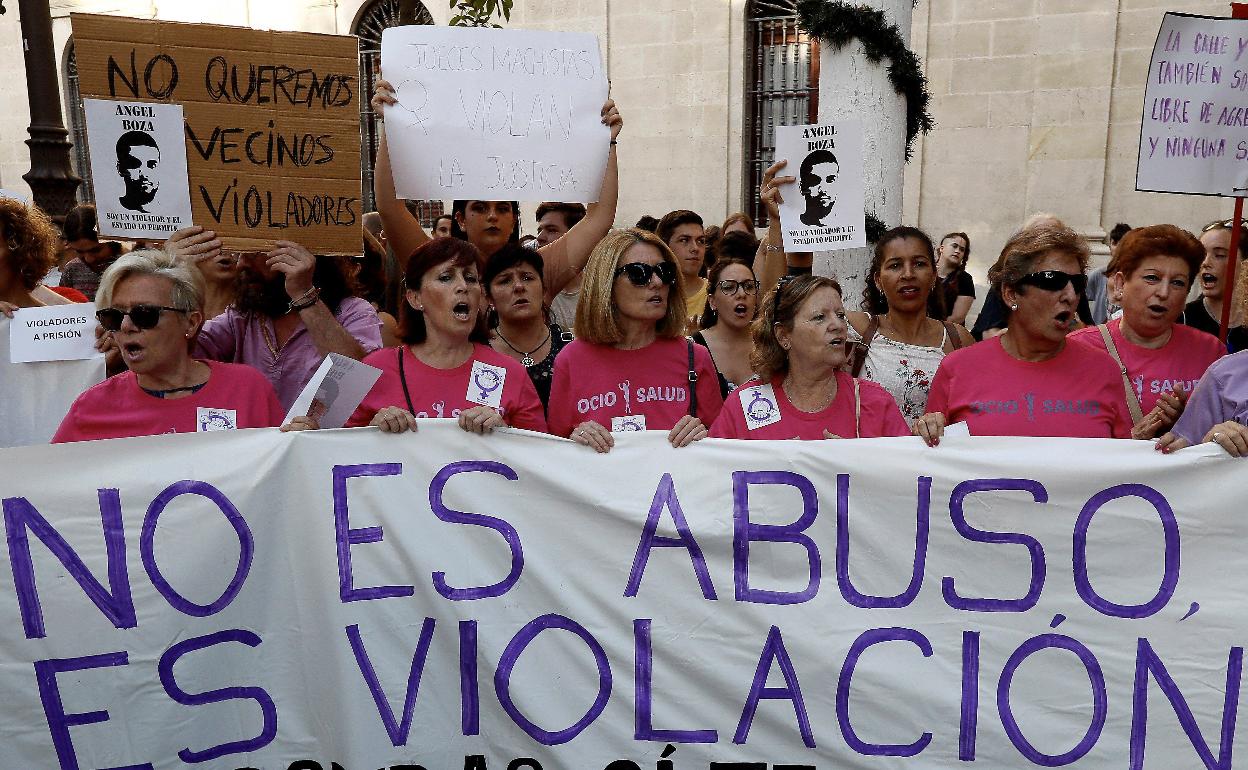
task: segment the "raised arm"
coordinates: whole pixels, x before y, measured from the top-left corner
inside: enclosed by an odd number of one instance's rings
[[[545,264],[544,278],[546,297],[548,302],[583,269],[591,252],[613,226],[616,213],[618,194],[618,176],[616,142],[623,125],[623,120],[613,101],[609,99],[602,108],[602,122],[611,128],[611,143],[603,181],[598,202],[589,206],[583,219],[570,229],[562,238],[540,250]]]
[[[767,235],[760,244],[755,261],[755,272],[764,292],[773,288],[790,267],[809,268],[813,265],[813,257],[809,252],[786,254],[783,247],[783,232],[781,224],[779,206],[784,201],[779,187],[796,182],[796,178],[791,176],[776,177],[787,164],[787,159],[778,161],[766,170],[760,189],[760,199],[767,208],[769,223]]]
[[[384,126],[382,122],[381,127],[381,137],[374,169],[374,187],[375,205],[382,220],[383,228],[402,272],[406,267],[406,262],[414,250],[431,239],[418,220],[407,208],[403,200],[399,199],[396,194]],[[397,104],[393,89],[386,80],[378,80],[371,104],[378,118],[382,120],[385,107]]]

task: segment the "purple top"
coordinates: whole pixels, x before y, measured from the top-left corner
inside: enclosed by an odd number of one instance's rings
[[[1173,428],[1174,432],[1192,444],[1200,443],[1214,425],[1232,420],[1248,426],[1248,350],[1222,357],[1210,366],[1194,390],[1182,415]]]
[[[276,341],[272,320],[260,314],[242,314],[231,306],[223,313],[207,321],[197,337],[194,356],[226,362],[247,364],[259,370],[273,386],[284,409],[288,410],[324,359],[302,322],[274,355],[266,339]],[[362,345],[366,354],[381,348],[380,321],[376,312],[368,302],[360,298],[350,297],[341,301],[335,316],[344,329]]]

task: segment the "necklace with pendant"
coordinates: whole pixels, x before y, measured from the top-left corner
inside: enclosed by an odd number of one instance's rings
[[[531,355],[541,349],[552,337],[548,328],[546,336],[541,343],[530,351],[526,352],[520,350],[514,346],[504,337],[499,329],[495,329],[495,332],[508,348],[521,356],[520,363],[527,368],[531,367],[536,363]]]

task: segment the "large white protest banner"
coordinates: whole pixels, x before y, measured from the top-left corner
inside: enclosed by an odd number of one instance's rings
[[[1173,13],[1165,14],[1153,52],[1144,99],[1136,189],[1144,191],[1235,196],[1248,195],[1248,20]]]
[[[783,189],[784,200],[780,207],[785,249],[790,251],[839,250],[866,246],[863,147],[861,121],[847,119],[822,125],[776,126],[776,158],[787,159],[788,164],[781,173],[796,177],[798,183]]]
[[[13,363],[10,347],[11,329],[15,321],[0,315],[0,447],[18,447],[36,444],[46,444],[52,438],[75,398],[88,388],[102,381],[106,375],[106,363],[103,355],[79,360],[45,361],[29,363]],[[85,308],[90,305],[74,305],[65,307]]]
[[[83,102],[87,123],[93,188],[101,235],[113,235],[131,239],[144,238],[166,239],[174,232],[192,225],[191,201],[184,134],[183,105],[90,99]]]
[[[283,434],[259,430],[0,451],[0,484],[9,565],[0,569],[0,767],[519,770],[983,768],[1231,768],[1241,694],[1248,528],[1242,501],[1248,466],[1206,446],[1163,457],[1144,441],[949,439],[933,450],[914,439],[806,442],[706,442],[673,451],[660,433],[621,435],[609,456],[536,434],[469,435],[449,421],[424,421],[417,432],[395,436],[364,429]]]
[[[590,203],[598,200],[609,148],[610,129],[601,123],[601,111],[609,92],[597,38],[591,34],[410,25],[386,28],[382,38],[382,76],[394,86],[398,104],[385,109],[386,134],[396,190],[399,197],[420,199],[549,200]]]

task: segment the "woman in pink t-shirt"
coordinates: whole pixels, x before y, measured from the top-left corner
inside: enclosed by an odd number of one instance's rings
[[[478,273],[479,252],[473,245],[455,238],[437,238],[416,249],[407,264],[405,276],[406,291],[399,334],[404,343],[395,348],[384,348],[367,355],[362,361],[381,370],[382,374],[350,420],[348,426],[372,425],[390,433],[416,429],[416,418],[455,418],[465,431],[489,434],[494,428],[508,426],[546,432],[546,420],[536,391],[522,364],[489,348],[483,315],[484,297]]]
[[[848,327],[839,284],[831,278],[808,275],[782,280],[764,300],[760,315],[752,328],[754,345],[751,363],[758,375],[732,393],[711,430],[712,437],[744,439],[795,439],[856,438],[909,435],[909,428],[892,396],[876,383],[857,379],[840,370],[848,358]]]
[[[1070,327],[1075,320],[1078,298],[1085,285],[1089,250],[1078,234],[1059,223],[1041,223],[1023,229],[1010,238],[990,276],[1010,311],[1006,333],[952,353],[942,361],[931,386],[926,413],[914,424],[914,432],[933,446],[939,443],[946,424],[965,421],[972,435],[1128,438],[1131,429],[1121,376],[1115,363],[1105,352],[1066,342]]]
[[[556,358],[548,415],[552,432],[606,453],[613,445],[612,431],[667,430],[671,445],[679,448],[705,437],[723,405],[714,365],[706,349],[683,337],[686,321],[681,280],[674,255],[665,243],[651,233],[636,229],[616,230],[601,241],[588,258],[575,324],[578,336]]]
[[[204,320],[202,306],[204,294],[203,277],[188,264],[161,250],[139,250],[121,257],[104,272],[97,295],[98,319],[110,346],[116,346],[128,370],[85,391],[75,401],[52,439],[53,443],[174,433],[211,431],[278,426],[284,414],[273,389],[261,373],[248,366],[204,361],[190,357],[191,344]],[[298,418],[285,429],[314,427],[310,418]]]
[[[1101,326],[1083,328],[1071,334],[1071,339],[1118,358],[1126,371],[1125,395],[1133,420],[1132,438],[1150,439],[1169,431],[1182,413],[1188,396],[1209,366],[1226,352],[1217,337],[1176,322],[1184,310],[1187,294],[1206,254],[1197,237],[1171,224],[1132,229],[1122,238],[1109,269],[1111,290],[1118,296],[1123,316]]]

